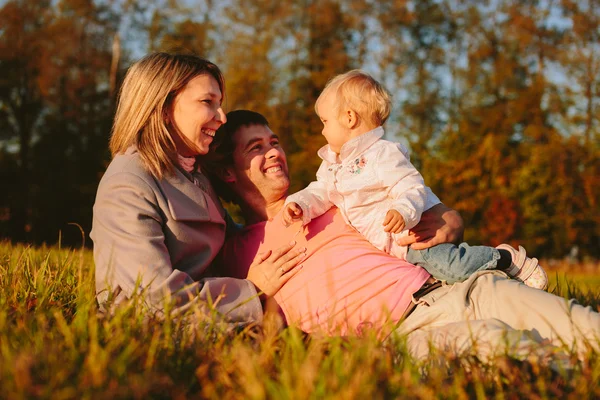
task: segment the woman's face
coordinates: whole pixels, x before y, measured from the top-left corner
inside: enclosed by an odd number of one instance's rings
[[[207,154],[209,150],[209,146],[213,140],[216,131],[226,120],[225,114],[221,107],[222,95],[218,82],[210,75],[204,74],[191,79],[181,92],[176,96],[173,103],[172,120],[175,130],[172,134],[179,154],[183,156],[188,157]],[[180,135],[186,138],[190,145],[183,141]]]

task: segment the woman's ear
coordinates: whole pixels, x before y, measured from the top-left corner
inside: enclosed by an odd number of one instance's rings
[[[166,125],[171,125],[174,121],[173,115],[174,109],[173,111],[174,103],[174,94],[170,93],[167,97],[167,98],[164,105],[163,106],[162,113],[163,121],[164,121]]]
[[[359,123],[358,115],[352,110],[347,110],[346,113],[345,118],[347,125],[348,129],[352,129],[357,127]]]

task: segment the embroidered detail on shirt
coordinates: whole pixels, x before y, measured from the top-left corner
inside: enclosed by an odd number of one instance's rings
[[[367,159],[363,156],[362,157],[355,159],[348,167],[348,171],[353,174],[360,174],[362,170],[363,170],[367,163]]]

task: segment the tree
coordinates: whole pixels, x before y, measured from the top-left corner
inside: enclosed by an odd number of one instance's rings
[[[287,4],[270,0],[239,0],[227,14],[231,29],[224,37],[228,49],[222,62],[225,66],[229,97],[227,105],[230,109],[247,108],[262,112],[268,117],[271,127],[281,138],[287,151],[293,183],[292,191],[299,189],[314,179],[320,161],[315,152],[326,143],[321,134],[321,124],[314,112],[315,101],[329,79],[359,64],[350,57],[352,47],[361,47],[353,34],[357,22],[342,2],[333,0],[317,1],[308,0]]]
[[[24,2],[10,1],[0,12],[0,16],[6,23],[0,41],[3,50],[0,59],[3,75],[9,78],[2,81],[2,101],[8,136],[18,138],[19,170],[15,185],[10,189],[11,198],[6,203],[11,210],[10,231],[13,239],[31,241],[56,240],[59,230],[66,228],[69,222],[79,223],[89,232],[91,218],[91,207],[106,150],[112,111],[111,100],[108,90],[111,56],[111,40],[116,29],[111,8],[88,1],[64,0],[52,5],[48,2]],[[74,230],[80,243],[79,232]]]
[[[11,217],[7,222],[12,236],[18,240],[28,239],[28,233],[31,229],[29,212],[30,208],[30,183],[31,159],[30,152],[36,127],[40,125],[44,108],[43,103],[44,92],[40,84],[43,80],[44,64],[47,60],[43,55],[48,44],[47,28],[53,16],[49,1],[30,2],[23,0],[14,0],[7,3],[0,11],[0,24],[2,28],[0,38],[0,117],[1,139],[14,143],[18,153],[18,169],[16,178],[4,183],[3,198],[0,206],[9,208]]]

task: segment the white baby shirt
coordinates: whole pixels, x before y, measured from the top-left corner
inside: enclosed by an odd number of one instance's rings
[[[349,141],[342,146],[339,157],[326,145],[319,150],[317,155],[324,160],[317,171],[317,181],[312,182],[304,189],[288,197],[285,203],[296,202],[303,209],[303,224],[322,214],[334,205],[339,208],[346,221],[370,241],[375,247],[403,259],[406,257],[406,248],[396,245],[394,238],[390,233],[384,232],[383,221],[388,210],[395,209],[404,217],[405,225],[404,234],[419,222],[422,212],[440,202],[430,189],[424,185],[423,177],[410,162],[408,150],[400,144],[381,139],[384,133],[383,127],[379,127]]]

